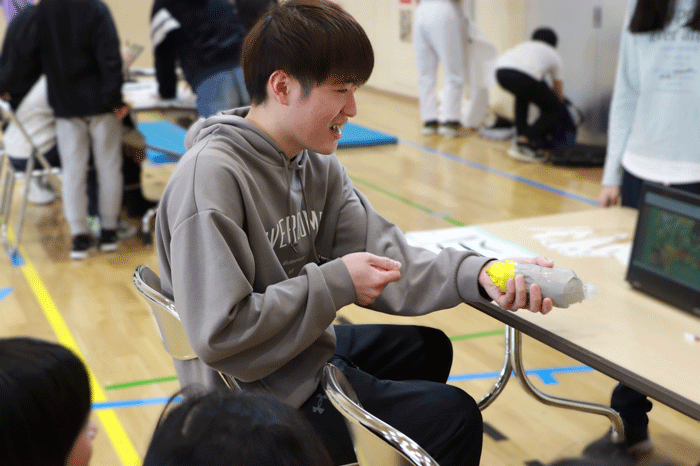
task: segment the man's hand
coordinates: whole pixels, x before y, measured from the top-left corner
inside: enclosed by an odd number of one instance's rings
[[[365,252],[346,254],[342,259],[346,266],[353,282],[356,293],[356,302],[361,305],[368,305],[374,302],[388,284],[401,279],[400,268],[402,264],[386,257],[381,257]]]
[[[603,186],[599,195],[598,199],[598,203],[600,207],[608,207],[616,205],[620,197],[620,186]]]
[[[485,271],[493,261],[486,264],[482,269],[479,275],[478,281],[491,298],[493,298],[502,309],[516,311],[519,309],[527,308],[532,312],[546,314],[551,311],[553,304],[551,298],[545,298],[543,299],[540,288],[537,284],[532,284],[528,290],[523,276],[519,275],[512,279],[508,279],[507,284],[507,290],[504,294],[500,288],[493,283]],[[530,263],[546,267],[553,267],[553,263],[544,257],[540,256],[536,258],[526,258],[510,259],[511,261]]]

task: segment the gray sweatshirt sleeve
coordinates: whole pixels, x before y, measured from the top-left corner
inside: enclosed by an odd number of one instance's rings
[[[375,211],[362,193],[354,189],[349,178],[345,175],[344,187],[346,200],[339,216],[334,257],[358,250],[363,250],[377,255],[391,258],[401,263],[401,279],[388,285],[377,300],[369,307],[382,312],[404,315],[420,315],[439,310],[453,307],[464,301],[485,301],[480,293],[477,278],[482,266],[491,259],[475,253],[448,248],[436,254],[422,248],[413,247],[408,244],[402,231]]]
[[[232,374],[243,382],[261,379],[287,363],[317,340],[335,318],[336,306],[351,303],[355,296],[348,291],[349,274],[342,264],[337,261],[321,266],[306,267],[299,276],[266,287],[263,293],[254,292],[255,268],[261,266],[260,258],[254,258],[246,235],[233,220],[214,210],[208,210],[194,215],[178,225],[172,236],[170,248],[173,252],[171,265],[172,287],[175,301],[191,345],[200,359],[214,369]]]

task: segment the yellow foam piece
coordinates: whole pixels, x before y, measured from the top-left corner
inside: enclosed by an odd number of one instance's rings
[[[515,277],[515,262],[511,261],[506,261],[504,262],[496,262],[490,265],[486,270],[487,275],[489,276],[494,284],[500,288],[502,292],[506,292],[507,288],[507,279]]]

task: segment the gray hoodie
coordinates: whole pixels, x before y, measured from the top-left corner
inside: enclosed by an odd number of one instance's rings
[[[157,216],[156,239],[162,288],[173,297],[191,345],[199,359],[174,362],[181,385],[202,384],[209,388],[223,384],[216,371],[233,375],[245,391],[265,391],[298,408],[313,393],[319,382],[322,368],[334,353],[336,340],[332,324],[338,310],[356,300],[353,282],[341,258],[348,253],[365,251],[401,262],[401,280],[388,285],[370,309],[395,315],[419,315],[455,306],[463,301],[484,301],[477,284],[478,271],[490,259],[471,253],[447,248],[438,255],[408,245],[401,230],[378,214],[353,184],[335,155],[323,155],[304,150],[291,160],[265,133],[243,118],[247,109],[234,109],[198,122],[186,133],[186,149],[162,196]]]

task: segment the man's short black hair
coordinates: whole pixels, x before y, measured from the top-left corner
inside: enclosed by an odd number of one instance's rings
[[[538,28],[533,32],[532,36],[532,40],[541,41],[546,43],[552,46],[552,47],[556,47],[557,43],[557,35],[552,29],[548,28]]]

